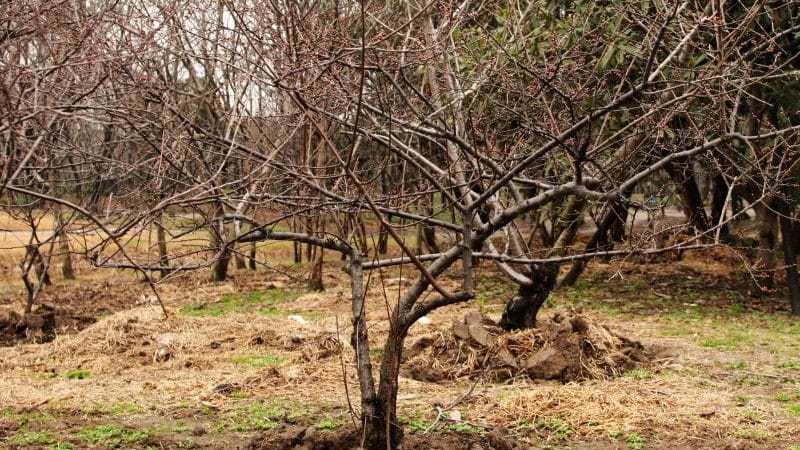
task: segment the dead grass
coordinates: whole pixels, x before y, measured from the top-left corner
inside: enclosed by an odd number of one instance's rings
[[[95,405],[127,404],[157,414],[189,408],[208,410],[213,417],[226,417],[241,410],[243,399],[269,399],[298,409],[343,411],[358,404],[353,352],[348,343],[350,334],[346,276],[335,269],[325,274],[329,291],[304,295],[291,279],[273,274],[236,272],[231,283],[207,284],[203,276],[187,277],[161,286],[170,317],[164,318],[159,308],[149,303],[105,317],[77,334],[60,336],[48,344],[0,348],[0,404],[13,410],[80,411]],[[605,324],[652,349],[657,357],[641,372],[612,379],[566,383],[533,381],[520,376],[501,384],[463,378],[433,383],[400,377],[400,416],[423,429],[436,423],[436,406],[453,405],[469,423],[509,429],[533,445],[558,445],[571,442],[608,440],[610,436],[630,434],[674,446],[719,448],[742,442],[765,448],[785,448],[798,438],[798,423],[785,402],[775,400],[777,393],[799,394],[800,373],[790,364],[781,368],[781,362],[794,361],[797,339],[785,341],[785,353],[775,354],[757,343],[775,340],[777,331],[769,328],[749,327],[750,343],[730,349],[701,346],[704,339],[719,332],[713,322],[683,318],[688,334],[665,336],[677,323],[657,316],[610,315],[588,308],[583,313],[595,323]],[[218,317],[195,317],[179,313],[182,306],[219,301],[223,296],[265,289],[271,284],[299,294],[274,305],[277,313],[268,315],[246,310],[226,312]],[[387,332],[386,305],[375,282],[368,299],[372,351],[377,356]],[[457,305],[433,312],[431,325],[414,325],[408,343],[425,334],[449,331],[454,320],[477,306]],[[685,270],[685,265],[649,266],[657,278]],[[722,270],[688,260],[698,275],[719,276]],[[483,300],[491,312],[506,299],[488,297]],[[69,372],[88,371],[88,379],[70,379]],[[299,311],[308,321],[305,325],[287,317]],[[389,292],[396,292],[400,280],[390,282]],[[597,295],[602,286],[592,286],[591,295]],[[747,361],[743,369],[735,361]]]

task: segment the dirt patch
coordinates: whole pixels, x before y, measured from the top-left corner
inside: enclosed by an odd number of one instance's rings
[[[495,382],[523,376],[541,380],[558,380],[563,382],[615,377],[646,362],[649,357],[642,344],[619,334],[607,327],[593,323],[588,317],[566,310],[559,310],[550,317],[540,320],[537,328],[506,333],[492,321],[476,312],[468,313],[461,322],[454,323],[451,330],[422,337],[410,348],[404,368],[405,376],[421,381],[436,382],[464,377]]]
[[[312,427],[308,428],[300,426],[286,425],[279,429],[260,433],[254,436],[245,449],[250,450],[281,450],[285,449],[310,450],[336,450],[359,449],[360,445],[361,434],[350,424],[337,431],[319,431]],[[524,448],[512,438],[500,431],[493,431],[483,435],[467,432],[448,431],[435,431],[428,434],[407,434],[400,445],[403,450],[446,450],[457,449],[480,450],[514,450]]]
[[[74,313],[73,311],[44,304],[34,309],[31,313],[21,314],[13,310],[6,310],[6,318],[0,318],[0,346],[10,346],[19,343],[42,343],[51,341],[59,334],[71,334],[97,321],[94,317]]]

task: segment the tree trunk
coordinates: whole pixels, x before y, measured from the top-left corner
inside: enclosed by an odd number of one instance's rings
[[[702,196],[693,171],[690,166],[686,165],[681,166],[675,163],[670,163],[665,165],[665,170],[673,181],[678,185],[678,191],[681,201],[684,214],[689,224],[698,231],[702,232],[708,230],[708,217],[704,208]]]
[[[250,270],[256,270],[257,268],[257,264],[256,243],[251,241],[250,245],[248,261],[248,266]]]
[[[219,203],[216,207],[216,214],[219,218],[212,221],[214,227],[211,231],[212,242],[219,253],[219,257],[214,263],[212,267],[212,281],[218,282],[226,280],[231,254],[231,250],[229,246],[225,245],[225,225],[221,218],[223,214],[223,206]]]
[[[61,254],[61,267],[62,275],[65,280],[73,280],[76,278],[72,262],[68,236],[65,230],[62,229],[59,233],[59,251]]]
[[[775,248],[777,237],[778,218],[770,203],[765,204],[763,203],[757,207],[757,214],[759,218],[759,245],[755,267],[755,273],[758,278],[758,283],[751,294],[757,295],[762,294],[765,288],[771,288],[774,284],[775,256]]]
[[[166,230],[162,221],[163,215],[156,220],[157,242],[159,257],[159,265],[164,268],[159,272],[162,279],[168,276],[169,272],[170,271],[165,268],[169,266],[169,258],[166,237]]]
[[[246,263],[245,258],[242,252],[241,246],[240,245],[234,253],[234,257],[236,270],[237,269],[245,269],[246,267]]]
[[[324,249],[320,247],[315,247],[313,257],[310,275],[309,278],[309,288],[314,291],[324,291],[323,276],[323,261]],[[323,219],[319,218],[317,221],[317,228],[319,233],[323,235],[325,229]]]
[[[595,232],[587,243],[585,248],[584,253],[589,253],[594,252],[606,246],[609,242],[609,231],[614,230],[615,226],[622,224],[623,230],[625,218],[618,214],[620,208],[618,203],[609,203],[599,224]],[[586,267],[588,260],[584,260],[575,261],[567,274],[560,284],[562,286],[573,286]],[[624,208],[625,216],[627,216],[627,208]]]
[[[532,286],[520,285],[516,296],[507,303],[501,318],[500,325],[504,330],[515,330],[535,327],[538,312],[555,286],[558,269],[558,264],[548,264],[550,265],[534,266],[526,275],[534,282]]]
[[[729,187],[728,183],[721,174],[718,174],[714,177],[712,194],[711,225],[716,226],[725,221],[726,214],[725,207],[726,207],[725,203],[728,195]],[[729,229],[727,224],[724,224],[720,231],[721,236],[729,234]]]
[[[784,254],[791,312],[794,315],[800,315],[800,280],[798,280],[797,255],[795,251],[796,243],[796,235],[797,227],[793,219],[793,215],[788,205],[784,205],[780,212],[780,224]]]

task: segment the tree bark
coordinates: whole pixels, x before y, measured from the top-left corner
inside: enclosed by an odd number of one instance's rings
[[[713,183],[711,216],[711,225],[716,226],[725,221],[726,213],[725,209],[726,205],[725,203],[728,196],[729,186],[726,180],[721,174],[717,174],[714,178]],[[724,223],[720,231],[721,236],[729,234],[728,224]]]
[[[797,237],[796,236],[797,227],[790,209],[789,205],[782,205],[779,218],[786,271],[787,281],[791,311],[792,315],[800,315],[800,281],[798,278],[797,255],[795,250]]]
[[[778,218],[770,203],[761,203],[757,208],[757,214],[759,218],[759,244],[755,266],[755,272],[760,285],[756,285],[752,293],[756,295],[762,294],[765,288],[771,288],[774,284],[775,256],[775,248],[777,239],[778,225]]]
[[[532,286],[520,285],[516,294],[506,305],[500,321],[500,326],[505,330],[515,330],[535,327],[538,312],[555,286],[558,269],[558,264],[545,265],[532,267],[526,275],[534,282]]]
[[[159,265],[165,268],[169,266],[169,257],[166,239],[166,230],[162,222],[163,214],[156,220],[157,242],[159,257]],[[160,275],[162,279],[169,275],[169,270],[162,269]]]
[[[705,231],[709,228],[708,223],[708,217],[703,205],[703,200],[693,170],[687,165],[680,165],[675,163],[665,164],[665,169],[670,177],[678,186],[678,191],[681,201],[684,214],[689,224],[700,232]]]

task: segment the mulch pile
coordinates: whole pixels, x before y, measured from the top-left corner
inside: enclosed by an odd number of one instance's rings
[[[593,323],[588,317],[570,311],[559,310],[549,318],[541,319],[535,328],[506,332],[489,319],[476,312],[469,313],[462,320],[453,324],[451,330],[421,337],[408,351],[404,365],[404,376],[421,381],[436,382],[461,378],[482,379],[491,382],[503,381],[522,376],[540,380],[557,380],[563,382],[613,378],[648,361],[648,355],[641,343],[627,338],[604,326]]]

